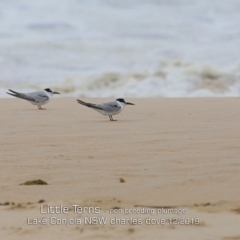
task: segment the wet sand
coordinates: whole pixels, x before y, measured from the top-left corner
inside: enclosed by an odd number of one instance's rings
[[[27,102],[17,99],[0,99],[1,112],[0,119],[1,125],[0,136],[0,214],[0,235],[5,239],[86,239],[147,239],[151,238],[174,239],[240,239],[239,223],[240,219],[240,165],[239,161],[240,123],[239,98],[170,99],[126,99],[136,104],[136,106],[129,106],[119,115],[113,117],[118,121],[110,122],[108,118],[79,104],[72,98],[64,99],[58,98],[43,107],[47,109],[42,111]],[[82,223],[67,226],[61,222],[58,226],[52,222],[55,217],[59,219],[81,219]],[[53,208],[61,206],[67,208],[69,213],[40,213],[40,206],[45,212],[48,206]],[[106,224],[88,224],[91,217],[106,217]],[[19,185],[25,182],[39,179],[45,181],[48,185]],[[165,210],[185,209],[186,213],[181,215],[174,213],[159,213]],[[125,209],[135,211],[154,209],[154,213],[124,213]],[[37,218],[46,218],[47,224],[31,224]],[[86,99],[90,102],[103,102],[113,99]],[[73,212],[77,209],[72,205],[78,205],[83,211]],[[165,223],[159,224],[159,219],[165,219]],[[154,219],[149,225],[146,219]],[[115,225],[116,218],[122,219]],[[139,222],[133,222],[137,218]]]

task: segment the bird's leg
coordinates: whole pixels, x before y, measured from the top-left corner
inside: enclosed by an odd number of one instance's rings
[[[42,105],[40,105],[38,106],[39,110],[46,110],[40,106]]]
[[[113,116],[109,115],[110,122],[111,121],[112,121],[111,117]]]
[[[109,116],[110,120],[111,121],[116,121],[118,120],[114,120],[112,117],[112,115]],[[111,117],[112,118],[110,118],[110,117]]]

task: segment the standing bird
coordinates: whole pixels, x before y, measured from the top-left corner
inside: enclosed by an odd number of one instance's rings
[[[115,115],[120,114],[118,113],[122,112],[126,105],[134,105],[133,103],[127,102],[122,98],[118,98],[120,99],[116,99],[116,101],[108,102],[100,104],[97,104],[87,103],[77,99],[78,103],[93,109],[97,111],[103,115],[108,116],[109,116],[110,121],[115,121],[117,120],[113,120],[112,116]]]
[[[57,92],[53,92],[50,88],[47,88],[42,91],[40,91],[29,93],[21,93],[14,91],[10,89],[9,90],[11,93],[8,92],[6,93],[12,96],[26,100],[30,102],[31,104],[39,106],[38,107],[38,109],[42,110],[45,109],[40,106],[43,105],[49,102],[53,94],[61,94]]]

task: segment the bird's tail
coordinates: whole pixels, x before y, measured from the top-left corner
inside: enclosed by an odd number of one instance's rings
[[[6,93],[12,96],[20,98],[25,99],[23,96],[23,94],[16,92],[10,89],[7,89],[12,93],[6,92]]]
[[[77,98],[77,102],[80,104],[88,107],[97,109],[102,110],[102,108],[98,107],[96,104],[88,103],[82,101],[78,99]]]
[[[35,100],[29,97],[22,93],[17,92],[10,89],[7,89],[12,93],[6,92],[6,93],[12,96],[26,100],[35,101]]]

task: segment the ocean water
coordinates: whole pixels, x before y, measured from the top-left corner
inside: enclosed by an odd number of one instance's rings
[[[240,0],[234,0],[105,0],[0,0],[0,97],[9,97],[5,93],[8,88],[20,91],[33,91],[49,87],[61,92],[63,96],[86,97],[187,97],[240,96]]]

